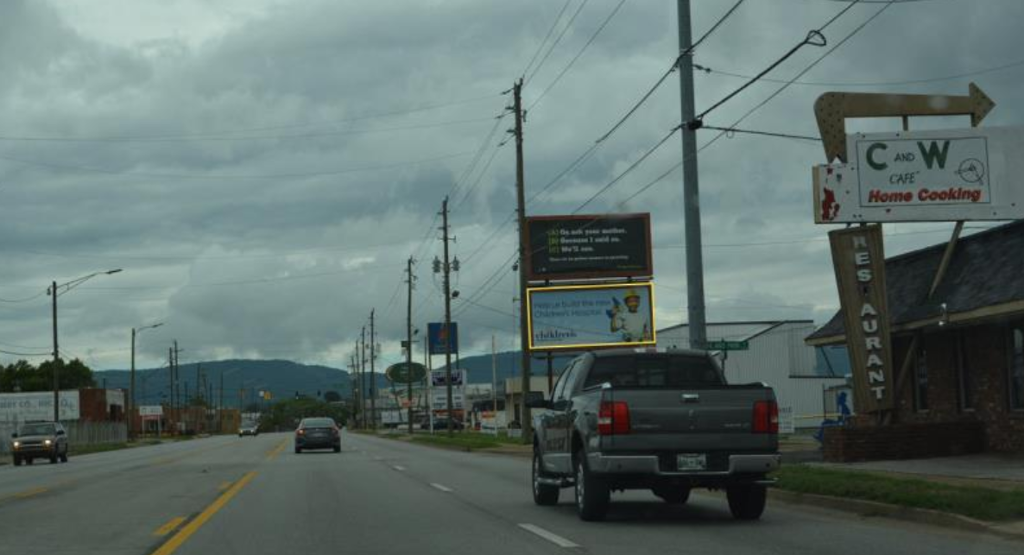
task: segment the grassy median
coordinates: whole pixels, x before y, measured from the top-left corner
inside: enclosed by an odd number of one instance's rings
[[[1024,489],[1006,491],[974,486],[951,485],[920,479],[887,476],[864,472],[828,469],[802,465],[786,465],[772,475],[778,480],[776,487],[786,491],[872,501],[907,507],[935,510],[957,514],[985,521],[1004,521],[1024,518]]]

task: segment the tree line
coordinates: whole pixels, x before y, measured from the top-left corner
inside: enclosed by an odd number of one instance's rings
[[[28,392],[51,391],[53,387],[53,376],[54,360],[48,360],[36,366],[25,360],[19,360],[7,365],[0,365],[0,392]],[[58,359],[59,371],[59,385],[61,389],[77,389],[95,387],[95,382],[92,370],[80,360],[76,358],[68,362]]]

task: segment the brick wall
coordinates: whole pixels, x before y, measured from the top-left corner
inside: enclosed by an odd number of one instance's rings
[[[928,411],[915,411],[914,394],[915,382],[913,365],[902,390],[896,393],[895,425],[886,428],[876,427],[876,419],[868,415],[855,419],[849,428],[826,430],[824,448],[826,460],[860,460],[938,456],[981,451],[1024,452],[1024,412],[1009,409],[1008,392],[1009,343],[1006,323],[996,323],[955,330],[933,331],[924,335],[922,339],[926,354],[928,370]],[[973,409],[961,408],[957,345],[962,334],[969,374],[973,384]],[[899,371],[910,343],[909,336],[893,339],[893,367]]]
[[[849,462],[892,459],[906,459],[958,455],[981,452],[985,449],[984,428],[980,422],[956,422],[952,423],[900,423],[888,426],[872,426],[836,428],[826,428],[823,443],[824,460],[828,462]]]

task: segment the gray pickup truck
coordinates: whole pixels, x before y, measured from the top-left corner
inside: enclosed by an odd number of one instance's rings
[[[546,410],[534,412],[533,499],[539,505],[556,505],[561,488],[574,486],[577,512],[583,521],[604,519],[612,490],[648,489],[668,503],[685,504],[692,488],[725,489],[733,517],[740,519],[759,519],[765,507],[767,474],[779,467],[778,440],[778,411],[774,391],[764,384],[728,385],[716,360],[707,352],[687,350],[653,351],[615,350],[582,354],[570,362],[557,381],[549,401],[540,391],[527,393],[527,406]]]

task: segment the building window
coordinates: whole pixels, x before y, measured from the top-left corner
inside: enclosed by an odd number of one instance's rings
[[[958,376],[959,406],[962,411],[967,411],[974,410],[974,387],[972,371],[972,362],[968,353],[968,347],[969,343],[962,332],[957,337],[956,347]]]
[[[915,410],[920,411],[926,411],[929,409],[928,398],[928,376],[927,353],[926,349],[921,347],[918,352],[915,360],[914,377],[915,388],[914,389],[914,396]]]
[[[1009,394],[1010,408],[1016,410],[1024,410],[1024,325],[1017,325],[1012,328],[1012,348],[1011,353],[1012,357],[1009,372]]]

